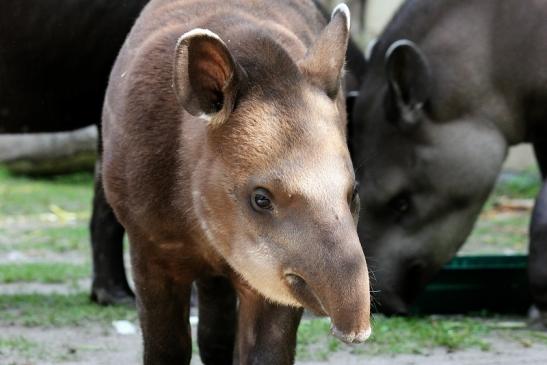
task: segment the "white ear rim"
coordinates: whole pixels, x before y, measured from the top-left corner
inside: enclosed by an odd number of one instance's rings
[[[385,60],[389,59],[391,55],[398,47],[407,45],[408,46],[412,46],[417,47],[415,43],[407,39],[399,39],[391,44],[388,48],[385,54]]]
[[[191,30],[187,32],[186,32],[180,36],[177,42],[177,48],[179,47],[180,43],[189,38],[191,38],[195,36],[203,36],[215,39],[224,45],[226,45],[222,39],[215,33],[208,29],[200,28],[195,28]]]
[[[341,3],[335,7],[331,14],[331,19],[339,12],[340,12],[345,16],[347,29],[348,31],[350,30],[351,22],[351,16],[350,11],[348,7],[345,3]]]

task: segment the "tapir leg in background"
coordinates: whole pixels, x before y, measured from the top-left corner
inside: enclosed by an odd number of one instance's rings
[[[134,295],[128,284],[125,269],[123,255],[123,241],[125,230],[115,216],[111,206],[107,203],[102,184],[101,163],[102,146],[99,127],[99,135],[98,158],[95,169],[93,206],[90,226],[93,266],[93,275],[91,293],[91,299],[99,304],[105,305],[116,304],[134,304]]]
[[[534,303],[539,310],[539,316],[537,324],[547,330],[547,147],[544,141],[540,141],[534,144],[536,155],[542,176],[542,186],[539,194],[536,200],[531,220],[530,231],[530,241],[528,265],[528,274],[531,292]]]

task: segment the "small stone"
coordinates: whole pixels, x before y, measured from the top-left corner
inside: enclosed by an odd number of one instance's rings
[[[136,327],[130,322],[126,320],[121,320],[117,321],[113,321],[112,324],[118,334],[123,335],[131,335],[136,333]]]

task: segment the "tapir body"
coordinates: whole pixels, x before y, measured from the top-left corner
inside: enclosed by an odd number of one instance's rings
[[[471,0],[453,1],[413,0],[403,4],[373,47],[369,64],[353,113],[351,147],[360,185],[361,204],[360,235],[375,275],[380,311],[404,313],[421,289],[458,250],[471,231],[479,213],[495,183],[509,146],[532,142],[544,179],[547,172],[547,4],[540,1],[494,0],[475,1]],[[530,283],[535,302],[543,312],[547,309],[547,190],[544,186],[537,200],[531,224],[529,267]]]
[[[106,197],[129,234],[139,313],[144,340],[144,359],[147,364],[188,363],[192,352],[188,316],[191,285],[197,280],[200,310],[198,341],[204,363],[230,363],[233,356],[239,364],[292,364],[297,328],[302,306],[332,319],[334,334],[346,342],[363,342],[370,334],[368,273],[355,226],[358,206],[353,170],[346,142],[346,115],[342,80],[345,55],[349,34],[349,12],[346,6],[337,6],[328,25],[312,1],[180,1],[152,0],[143,11],[127,39],[111,73],[103,114],[103,173]],[[237,319],[237,339],[232,338]],[[239,303],[236,316],[236,296]]]

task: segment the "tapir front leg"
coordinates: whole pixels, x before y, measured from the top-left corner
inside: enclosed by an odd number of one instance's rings
[[[234,364],[245,365],[290,365],[294,363],[296,344],[297,330],[303,310],[269,302],[250,288],[244,288],[238,292],[240,301],[237,340],[237,352]]]
[[[232,365],[234,349],[237,318],[237,298],[235,290],[227,278],[221,277],[209,277],[197,280],[199,312],[198,337],[198,342],[201,359],[204,365]]]
[[[539,310],[539,316],[536,323],[547,330],[547,181],[544,181],[541,191],[536,200],[531,222],[530,231],[530,242],[528,264],[528,274],[531,292],[534,303]]]
[[[539,311],[534,321],[534,325],[547,329],[547,148],[546,141],[541,141],[534,144],[537,159],[542,175],[543,184],[536,200],[532,216],[530,228],[530,237],[528,263],[528,275],[532,297],[535,305]]]
[[[132,247],[131,251],[132,265],[137,292],[137,306],[143,338],[144,352],[144,365],[189,365],[192,353],[191,330],[189,319],[191,287],[193,278],[180,275],[175,279],[169,272],[164,262],[151,259],[153,257],[158,257],[157,252],[153,252],[155,243],[130,237]]]

